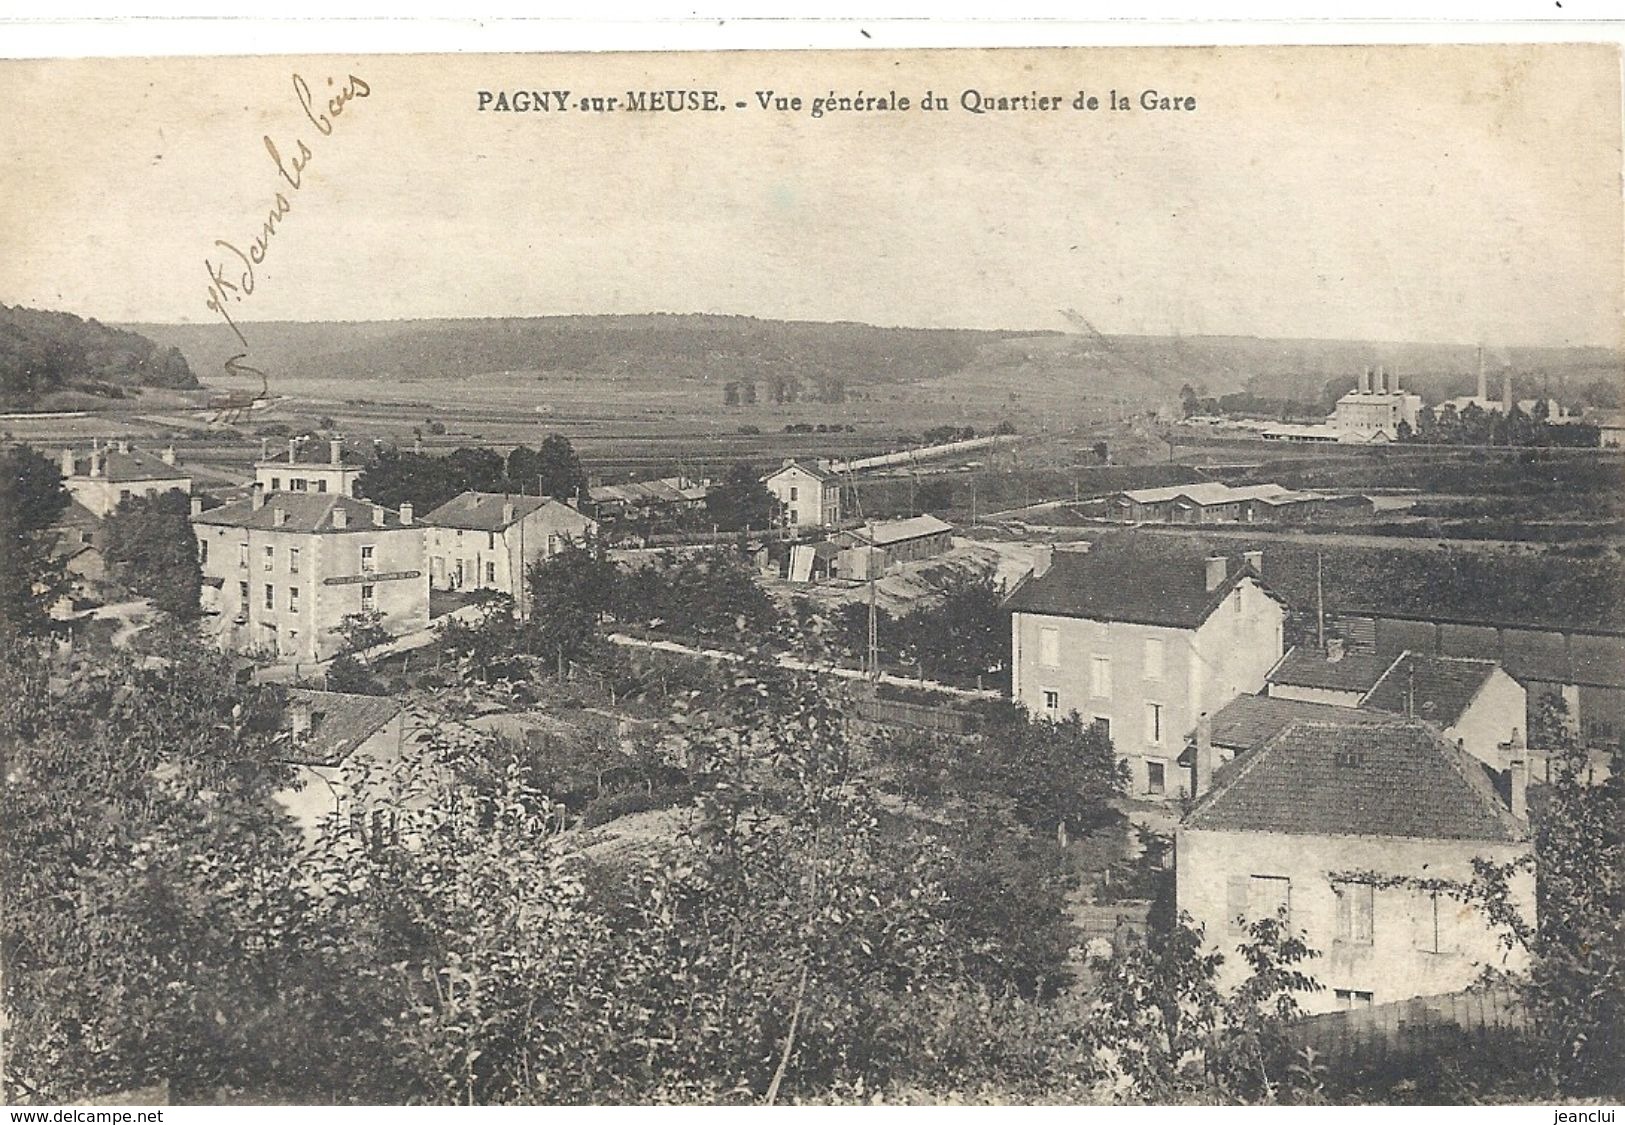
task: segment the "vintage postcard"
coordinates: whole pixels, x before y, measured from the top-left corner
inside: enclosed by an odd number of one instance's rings
[[[6,59],[0,63],[0,724],[0,1068],[9,1105],[1230,1105],[1545,1104],[1556,1121],[1609,1122],[1625,1087],[1625,589],[1625,370],[1620,47],[1573,43]]]

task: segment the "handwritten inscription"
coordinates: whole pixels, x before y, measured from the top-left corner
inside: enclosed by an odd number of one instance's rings
[[[217,237],[212,244],[219,253],[204,257],[209,279],[205,307],[229,326],[244,349],[250,347],[231,310],[253,294],[258,280],[257,268],[266,261],[275,236],[293,209],[295,199],[306,183],[306,172],[314,156],[315,139],[296,138],[291,148],[284,150],[269,134],[262,136],[265,149],[280,181],[261,225],[249,238],[237,241]],[[354,100],[367,98],[372,93],[368,82],[350,73],[342,83],[327,77],[325,94],[316,95],[303,75],[292,74],[292,89],[304,115],[321,138],[331,136],[341,115]],[[229,374],[264,373],[241,362],[248,357],[246,350],[225,362]]]

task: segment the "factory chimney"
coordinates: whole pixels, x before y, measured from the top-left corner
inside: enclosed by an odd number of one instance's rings
[[[1502,407],[1502,411],[1504,415],[1510,416],[1512,405],[1512,395],[1510,373],[1510,367],[1503,368]]]
[[[1477,355],[1478,363],[1478,376],[1477,397],[1481,406],[1487,401],[1487,375],[1483,347],[1479,346]]]

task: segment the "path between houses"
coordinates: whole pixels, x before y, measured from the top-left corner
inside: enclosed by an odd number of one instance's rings
[[[726,650],[696,647],[673,641],[644,639],[613,632],[607,638],[610,642],[622,646],[737,663],[745,661],[744,655]],[[879,680],[887,684],[925,689],[965,698],[986,699],[1002,698],[998,691],[960,688],[932,681],[882,673]],[[853,681],[868,679],[867,672],[806,660],[782,653],[775,661],[779,667]]]

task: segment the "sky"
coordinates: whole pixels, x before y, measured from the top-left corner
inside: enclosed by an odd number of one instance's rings
[[[317,320],[663,312],[706,312],[933,327],[1067,329],[1059,310],[1076,309],[1103,331],[1620,347],[1625,244],[1622,220],[1620,58],[1614,45],[1515,47],[1116,48],[1038,51],[394,56],[0,61],[0,303],[56,308],[111,322]],[[481,112],[478,92],[568,89],[572,98],[670,88],[718,90],[724,113]],[[927,89],[948,99],[947,111],[809,113],[814,96],[898,93],[917,104]],[[1067,109],[973,113],[961,108],[961,92],[1062,94]],[[247,254],[280,192],[287,203],[246,293],[232,245]],[[1195,110],[1146,111],[1136,103],[1144,90],[1196,99]],[[757,109],[757,90],[803,98],[800,112]],[[289,161],[305,143],[310,160],[284,180],[265,138]],[[332,117],[323,105],[343,88],[358,92]],[[1101,99],[1098,111],[1069,108],[1080,89]],[[1136,108],[1105,109],[1114,88]],[[313,92],[307,115],[294,76]]]

